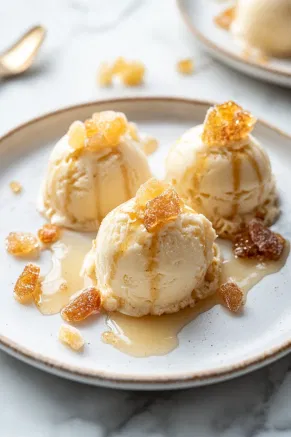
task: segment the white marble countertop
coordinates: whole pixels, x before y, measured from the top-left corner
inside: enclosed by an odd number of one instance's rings
[[[44,24],[48,30],[48,36],[37,64],[30,73],[13,80],[0,83],[0,134],[33,117],[57,108],[101,98],[129,96],[160,95],[183,96],[221,101],[229,99],[236,100],[256,114],[291,133],[290,114],[291,90],[265,84],[244,76],[216,63],[201,53],[181,21],[174,0],[25,0],[10,0],[0,4],[0,51],[10,44],[19,33],[35,23]],[[151,436],[155,437],[170,436],[226,436],[283,437],[291,435],[291,358],[287,357],[271,366],[239,379],[213,386],[176,392],[135,392],[100,389],[63,380],[34,369],[0,352],[0,435],[4,437],[60,437]],[[99,89],[96,85],[96,68],[101,61],[119,56],[143,60],[148,69],[145,86],[138,88],[127,89],[116,86],[111,89]],[[197,73],[190,77],[179,76],[175,71],[175,60],[194,55]]]

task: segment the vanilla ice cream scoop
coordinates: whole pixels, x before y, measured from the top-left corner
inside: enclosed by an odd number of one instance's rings
[[[221,267],[218,249],[214,242],[216,235],[211,223],[204,217],[183,204],[173,189],[165,187],[157,190],[158,182],[150,179],[138,192],[136,197],[121,205],[109,213],[102,222],[91,252],[87,257],[84,269],[89,276],[95,271],[98,287],[101,293],[103,307],[108,311],[117,311],[137,317],[149,314],[160,315],[164,313],[173,313],[214,293],[218,285]],[[142,198],[147,200],[142,205]]]
[[[141,149],[141,145],[130,135],[126,118],[123,114],[108,111],[98,114],[93,114],[93,117],[84,123],[80,122],[73,123],[68,132],[56,145],[51,154],[47,172],[42,185],[39,200],[39,210],[54,224],[82,231],[96,231],[105,215],[116,207],[134,196],[139,186],[151,177],[150,169],[145,155]]]
[[[248,47],[252,47],[260,50],[260,51],[273,56],[282,57],[291,56],[291,0],[239,0],[236,7],[235,18],[231,26],[231,30],[235,37],[244,45]]]
[[[206,117],[204,124],[192,128],[179,139],[170,151],[166,163],[166,179],[173,184],[179,195],[195,210],[205,215],[211,222],[219,235],[226,238],[231,238],[246,223],[253,217],[261,217],[266,225],[272,225],[279,213],[278,202],[275,184],[268,155],[255,138],[248,132],[251,128],[255,121],[250,114],[232,102],[228,103],[211,108]],[[220,110],[225,111],[224,115],[219,115]],[[240,122],[242,125],[241,130],[237,131]]]

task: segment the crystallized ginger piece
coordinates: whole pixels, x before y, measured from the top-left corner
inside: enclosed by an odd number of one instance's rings
[[[125,134],[127,130],[128,126],[127,120],[124,114],[120,112],[110,111],[104,111],[99,113],[93,114],[93,119],[96,124],[98,131],[102,133],[110,145],[116,145],[119,141],[121,136]]]
[[[136,194],[136,203],[139,208],[145,208],[146,205],[148,201],[162,194],[169,186],[163,182],[158,180],[154,178],[151,178],[146,182],[142,185],[141,185]]]
[[[90,119],[86,119],[84,125],[85,123],[86,137],[89,138],[90,138],[97,134],[99,131],[96,123],[94,119],[92,118]]]
[[[147,202],[144,214],[143,222],[148,232],[152,232],[170,221],[175,220],[181,212],[179,195],[171,188],[169,188],[160,195],[151,200]]]
[[[257,247],[252,240],[250,236],[248,228],[244,228],[243,230],[238,233],[234,236],[233,245],[233,251],[235,256],[241,258],[256,258],[259,256],[259,252]]]
[[[22,186],[19,182],[15,181],[11,181],[9,185],[10,187],[13,192],[13,193],[18,194],[22,191]]]
[[[118,57],[115,61],[113,65],[112,70],[113,74],[120,74],[127,66],[127,61],[122,57]]]
[[[61,315],[65,321],[70,322],[78,322],[82,321],[92,314],[98,313],[100,309],[101,305],[101,299],[99,291],[94,287],[90,287],[83,290],[81,294],[80,294],[66,305],[61,311]]]
[[[254,219],[249,222],[248,227],[250,236],[253,242],[258,249],[259,253],[264,259],[273,260],[278,260],[282,254],[285,245],[285,241],[283,237],[279,234],[273,232],[268,228],[264,225],[262,221],[258,219]]]
[[[158,141],[153,137],[148,135],[144,135],[142,139],[142,148],[145,154],[148,156],[155,152],[157,150],[158,146]]]
[[[14,289],[14,295],[15,299],[21,303],[25,303],[33,297],[33,295],[37,288],[39,279],[40,268],[33,264],[29,264],[25,266],[23,271],[17,280]]]
[[[23,256],[36,255],[38,252],[40,247],[37,238],[33,234],[26,232],[11,232],[6,239],[6,248],[9,253],[14,256]]]
[[[273,260],[278,260],[281,256],[285,246],[285,240],[281,235],[273,232],[263,224],[262,220],[256,218],[251,220],[243,230],[234,237],[233,244],[233,249],[235,256],[242,258],[257,259],[264,261]]]
[[[183,59],[177,62],[177,71],[182,74],[186,75],[190,75],[193,74],[194,70],[194,64],[192,60],[190,59]]]
[[[144,78],[145,70],[145,66],[140,62],[137,61],[127,62],[125,69],[124,67],[121,72],[119,74],[121,80],[124,85],[131,86],[137,86],[141,84],[143,82]]]
[[[69,137],[68,141],[70,146],[75,149],[81,149],[83,148],[85,144],[86,134],[86,130],[84,125],[85,124],[80,121],[76,121],[71,124],[71,125],[68,131],[68,137]]]
[[[61,342],[62,343],[67,346],[76,351],[80,351],[84,346],[84,340],[79,330],[74,327],[68,325],[62,324],[60,328],[58,337]]]
[[[238,105],[231,101],[227,102],[213,107],[208,110],[204,123],[204,128],[202,134],[202,141],[209,146],[225,146],[243,139],[251,132],[257,120],[249,112],[244,110]]]
[[[100,66],[98,71],[97,74],[97,80],[100,86],[105,87],[111,86],[112,84],[113,74],[113,70],[111,66],[106,62],[103,62]]]
[[[41,242],[45,244],[51,244],[57,241],[60,237],[60,228],[57,226],[53,224],[44,224],[41,229],[39,229],[38,233],[38,237]]]
[[[131,137],[134,141],[139,141],[140,139],[140,137],[138,133],[138,129],[135,123],[131,122],[129,122],[128,125],[128,132]]]
[[[219,14],[214,18],[214,23],[219,27],[225,30],[229,30],[232,23],[235,17],[235,12],[236,8],[233,6],[226,9]]]
[[[240,289],[236,283],[229,281],[220,286],[218,290],[218,294],[221,298],[224,304],[229,310],[233,312],[237,312],[241,309],[245,302],[245,297],[244,292]]]

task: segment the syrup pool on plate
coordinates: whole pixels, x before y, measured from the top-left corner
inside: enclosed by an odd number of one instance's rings
[[[192,321],[202,313],[207,311],[221,303],[216,294],[197,303],[195,307],[185,309],[173,314],[158,316],[147,316],[139,318],[130,317],[117,312],[108,314],[107,323],[109,330],[104,333],[102,338],[104,342],[129,355],[137,357],[142,357],[156,355],[165,355],[177,347],[179,343],[178,335],[182,328]],[[229,241],[219,239],[218,244],[223,255],[222,274],[221,282],[223,283],[230,279],[238,284],[241,289],[246,293],[256,284],[267,275],[277,272],[284,266],[289,252],[289,244],[286,244],[282,257],[277,261],[271,261],[263,262],[256,260],[238,259],[234,257]]]
[[[80,234],[70,231],[63,231],[61,239],[52,245],[50,249],[51,253],[51,266],[47,274],[43,276],[39,291],[35,296],[35,303],[42,314],[54,314],[59,313],[64,306],[68,303],[71,296],[89,284],[87,283],[88,279],[81,277],[80,272],[85,256],[91,248],[93,236],[90,234]]]
[[[103,333],[102,338],[104,342],[129,355],[137,357],[142,357],[156,355],[164,355],[176,348],[179,344],[178,335],[182,328],[192,321],[202,313],[207,311],[220,303],[219,297],[215,294],[197,303],[195,307],[185,309],[173,314],[158,316],[147,316],[139,318],[132,317],[116,312],[108,313],[106,322],[108,330]],[[63,231],[61,239],[51,246],[51,266],[47,274],[43,278],[40,291],[35,298],[36,305],[43,314],[57,314],[69,301],[70,297],[78,291],[92,283],[89,278],[83,278],[80,273],[85,256],[91,248],[92,240],[96,234],[80,234],[70,231]],[[286,244],[283,255],[278,261],[261,262],[257,260],[238,259],[234,257],[229,241],[219,239],[218,244],[223,255],[222,274],[222,283],[230,279],[238,284],[245,293],[266,276],[279,271],[285,263],[289,252],[289,244]]]

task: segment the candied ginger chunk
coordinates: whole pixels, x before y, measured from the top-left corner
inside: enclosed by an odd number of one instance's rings
[[[181,211],[180,204],[180,200],[176,192],[171,188],[170,188],[157,197],[147,202],[143,220],[146,228],[148,232],[152,232],[158,227],[168,222],[177,218]]]
[[[89,138],[90,138],[97,134],[99,130],[97,125],[94,119],[86,119],[84,125],[85,125],[86,137]]]
[[[92,314],[98,313],[100,309],[101,305],[101,299],[99,291],[94,287],[90,287],[83,290],[81,294],[80,294],[71,301],[62,309],[61,314],[64,320],[68,322],[79,322],[85,319]]]
[[[158,147],[158,141],[153,137],[149,135],[144,135],[144,136],[142,139],[142,148],[144,152],[146,155],[150,155],[156,151]]]
[[[235,17],[235,9],[237,9],[233,6],[228,8],[227,8],[219,14],[214,18],[214,23],[219,27],[226,30],[229,30],[232,23]]]
[[[128,125],[128,131],[130,136],[133,140],[138,141],[140,140],[140,136],[139,136],[137,127],[135,123],[131,122],[129,122]]]
[[[71,125],[68,132],[69,139],[68,141],[70,146],[77,150],[77,149],[81,149],[83,148],[85,144],[86,134],[86,130],[84,125],[85,124],[80,121],[76,121],[71,124]]]
[[[68,325],[62,324],[59,331],[59,340],[65,345],[76,351],[80,351],[83,348],[84,344],[84,340],[79,330],[74,327]]]
[[[14,295],[15,299],[19,301],[20,303],[24,303],[28,301],[33,295],[37,288],[39,279],[40,269],[39,267],[33,264],[29,264],[25,266],[23,271],[17,280],[14,289]]]
[[[33,234],[26,232],[11,232],[6,239],[6,248],[8,252],[12,255],[17,256],[23,256],[36,255],[38,252],[40,247],[37,238]]]
[[[38,233],[38,237],[41,242],[45,244],[50,244],[56,242],[60,237],[60,228],[57,226],[53,224],[44,224],[41,229],[39,229]]]
[[[99,131],[103,133],[104,136],[109,143],[113,145],[117,144],[119,141],[121,136],[125,134],[127,130],[127,120],[124,114],[119,112],[109,111],[105,111],[98,114],[94,114],[94,120],[97,126]]]
[[[262,220],[258,219],[252,219],[242,231],[235,236],[233,243],[233,249],[235,256],[243,258],[254,258],[262,260],[278,260],[282,255],[285,245],[285,240],[281,235],[273,232],[263,224]]]
[[[257,219],[252,219],[249,223],[248,227],[250,236],[253,242],[257,247],[259,252],[267,259],[274,260],[278,260],[282,253],[284,248],[285,242],[284,238],[279,234],[274,233],[270,229],[265,226],[261,220]]]
[[[141,62],[135,61],[131,61],[133,62],[128,62],[125,67],[120,71],[119,75],[123,84],[129,86],[137,86],[139,85],[143,82],[144,78],[145,71],[145,67]]]
[[[233,312],[237,312],[241,309],[245,302],[245,297],[244,292],[240,289],[236,283],[229,281],[220,286],[218,290],[218,293],[222,300],[224,304],[229,310]]]
[[[177,71],[182,74],[187,75],[191,75],[194,71],[194,64],[192,60],[190,59],[183,59],[177,62]]]
[[[22,185],[17,181],[11,181],[9,185],[11,189],[14,192],[12,193],[19,194],[22,190]]]
[[[105,87],[111,86],[112,85],[113,75],[113,69],[107,62],[103,62],[100,66],[97,75],[97,80],[100,86]]]
[[[119,74],[126,68],[127,64],[126,60],[122,57],[118,57],[113,64],[112,70],[113,72],[113,74]]]
[[[146,205],[148,201],[162,194],[169,186],[165,184],[165,183],[154,178],[150,178],[147,182],[142,185],[141,185],[136,194],[136,202],[139,208],[145,208]]]
[[[247,227],[240,232],[235,235],[233,242],[233,250],[234,254],[236,257],[245,258],[256,258],[259,256],[259,252],[257,247],[252,240],[248,230]]]
[[[204,123],[204,126],[202,134],[202,141],[209,146],[224,146],[243,139],[251,132],[256,122],[255,117],[250,113],[232,101],[227,102],[213,107],[208,110]]]

